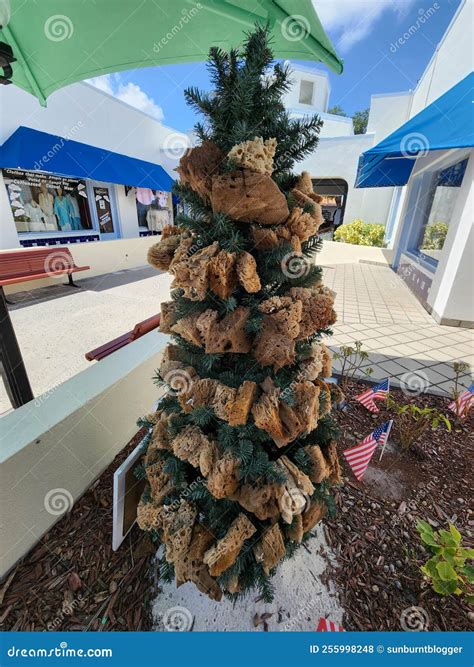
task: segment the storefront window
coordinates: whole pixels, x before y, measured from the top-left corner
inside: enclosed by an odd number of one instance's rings
[[[172,196],[170,192],[156,190],[152,190],[148,188],[136,188],[136,201],[139,226],[147,228],[152,232],[161,232],[164,226],[173,223]]]
[[[69,232],[88,230],[92,230],[92,223],[87,200],[86,185],[84,180],[74,179],[28,171],[8,169],[3,169],[3,174],[15,223],[18,233],[59,232]]]
[[[442,251],[449,228],[458,192],[461,185],[468,160],[464,159],[458,163],[434,173],[426,200],[427,204],[425,211],[424,222],[419,233],[415,249],[419,252],[433,260],[438,261]]]

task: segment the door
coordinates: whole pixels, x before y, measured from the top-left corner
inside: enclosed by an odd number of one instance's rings
[[[348,185],[344,179],[332,178],[321,178],[319,179],[312,179],[314,190],[323,197],[321,204],[323,217],[325,222],[320,229],[320,236],[329,240],[333,240],[333,233],[343,222],[347,199]]]
[[[119,227],[113,195],[113,190],[111,186],[103,185],[93,185],[93,196],[94,202],[93,206],[96,216],[97,224],[101,240],[111,240],[119,237]]]

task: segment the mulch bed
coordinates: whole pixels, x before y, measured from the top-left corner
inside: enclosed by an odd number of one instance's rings
[[[342,454],[343,450],[358,443],[378,425],[395,416],[379,401],[380,413],[374,416],[354,400],[349,401],[347,411],[337,411],[335,415],[341,429],[341,435],[338,445],[344,473],[344,484],[337,492],[338,513],[335,519],[325,523],[326,536],[338,562],[337,568],[326,571],[325,575],[336,582],[341,604],[345,611],[344,627],[348,630],[398,631],[404,629],[401,619],[405,609],[406,625],[412,623],[420,629],[448,631],[472,630],[472,608],[458,596],[439,597],[424,579],[419,569],[430,556],[421,545],[415,525],[420,518],[428,521],[434,529],[447,528],[448,521],[454,523],[463,536],[464,545],[472,546],[474,520],[472,509],[473,418],[462,423],[446,410],[448,399],[427,395],[410,398],[398,390],[390,390],[391,398],[401,405],[412,402],[419,406],[436,407],[450,418],[453,428],[451,434],[442,426],[434,432],[429,431],[418,440],[414,451],[402,452],[395,444],[386,449],[381,461],[377,450],[362,481],[358,483]],[[368,386],[352,382],[345,393],[350,398],[360,393]],[[409,611],[410,607],[421,607],[422,611]]]
[[[335,581],[342,606],[345,610],[344,627],[348,630],[401,630],[401,614],[408,608],[421,607],[426,630],[471,630],[472,611],[463,600],[453,596],[441,598],[423,580],[419,568],[429,556],[421,546],[415,527],[418,518],[428,520],[436,529],[454,521],[467,542],[472,542],[471,475],[473,421],[462,424],[454,420],[452,434],[442,428],[419,439],[415,453],[401,452],[391,446],[380,461],[377,451],[362,482],[357,481],[341,455],[343,450],[358,443],[377,425],[392,417],[380,402],[381,411],[375,418],[353,399],[345,411],[334,412],[342,432],[339,444],[345,484],[336,491],[337,517],[325,523],[326,536],[338,562],[337,568],[329,566],[323,577]],[[156,549],[146,534],[135,527],[117,552],[112,552],[112,474],[142,438],[140,431],[68,514],[59,521],[0,584],[0,628],[4,630],[31,631],[54,630],[97,631],[150,630],[152,626],[150,603],[154,593],[152,585],[155,567],[152,562]],[[391,390],[391,397],[403,404],[410,400],[444,410],[448,400],[426,395],[409,400],[399,390]],[[346,392],[348,397],[355,396],[367,386],[353,382]]]
[[[117,552],[112,551],[112,501],[113,473],[134,448],[145,434],[141,431],[114,460],[102,475],[63,518],[54,526],[0,584],[0,626],[1,630],[26,631],[54,630],[59,631],[108,631],[151,630],[150,598],[152,594],[150,565],[157,548],[150,541],[148,536],[135,525]]]

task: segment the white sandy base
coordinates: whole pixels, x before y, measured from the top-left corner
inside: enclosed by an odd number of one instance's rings
[[[269,604],[257,600],[259,593],[253,592],[235,604],[223,597],[220,602],[216,602],[199,592],[192,583],[186,583],[177,590],[175,582],[163,585],[153,605],[153,614],[156,632],[166,630],[163,621],[175,614],[173,608],[183,608],[176,610],[178,619],[181,618],[184,625],[183,630],[202,631],[263,631],[263,624],[255,628],[253,622],[255,614],[272,613],[271,617],[267,619],[268,631],[315,631],[320,617],[328,617],[337,624],[341,624],[343,611],[340,606],[333,586],[327,587],[322,583],[319,577],[327,567],[327,559],[332,557],[324,537],[321,523],[315,530],[315,537],[310,539],[297,552],[294,558],[283,563],[278,569],[272,581],[275,591],[274,601]]]

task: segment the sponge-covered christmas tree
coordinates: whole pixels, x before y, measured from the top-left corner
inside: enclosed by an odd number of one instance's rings
[[[148,482],[138,508],[138,524],[166,546],[160,575],[179,584],[190,581],[216,601],[224,594],[234,597],[256,587],[266,601],[272,598],[271,577],[280,560],[291,556],[313,528],[333,506],[329,486],[341,480],[334,438],[338,433],[330,414],[332,385],[323,380],[331,375],[331,354],[322,341],[337,317],[333,309],[334,294],[321,284],[321,271],[312,260],[320,245],[316,232],[322,221],[320,197],[314,193],[309,174],[292,175],[293,163],[316,149],[321,122],[318,116],[291,121],[280,99],[289,86],[289,71],[285,66],[273,65],[267,29],[256,27],[241,51],[212,48],[208,63],[214,89],[209,95],[191,87],[185,93],[188,103],[205,117],[195,128],[201,143],[183,156],[178,170],[180,178],[175,189],[185,212],[177,216],[175,227],[166,227],[159,242],[149,250],[149,263],[174,275],[172,300],[162,304],[160,330],[171,335],[156,381],[169,389],[148,421],[152,428],[141,472]]]

